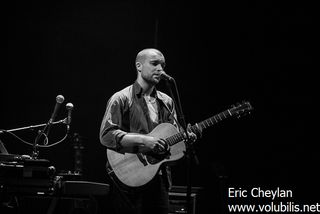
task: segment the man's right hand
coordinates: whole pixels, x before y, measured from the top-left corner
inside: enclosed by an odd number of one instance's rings
[[[170,147],[169,146],[164,139],[159,138],[150,136],[147,136],[145,143],[145,146],[151,151],[155,153],[160,154],[164,153],[168,151]]]

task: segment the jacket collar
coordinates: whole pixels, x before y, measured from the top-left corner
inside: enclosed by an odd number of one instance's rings
[[[133,90],[134,94],[138,96],[138,97],[142,97],[140,96],[143,95],[143,90],[139,83],[136,80],[133,84]],[[158,98],[158,92],[154,86],[154,89],[151,94],[151,96],[156,97],[154,98]]]

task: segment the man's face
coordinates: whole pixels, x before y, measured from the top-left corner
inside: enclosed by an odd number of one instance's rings
[[[160,80],[160,74],[163,70],[165,65],[165,61],[164,56],[160,53],[152,51],[147,54],[145,59],[143,63],[142,61],[141,68],[141,77],[147,82],[153,84],[157,84]]]

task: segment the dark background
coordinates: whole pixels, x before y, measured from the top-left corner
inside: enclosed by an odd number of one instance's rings
[[[204,131],[203,136],[194,146],[200,165],[193,164],[191,170],[192,185],[204,188],[208,207],[220,205],[219,200],[227,199],[225,195],[228,186],[244,188],[256,186],[272,189],[277,187],[294,190],[294,201],[311,203],[318,199],[320,153],[317,147],[315,118],[318,114],[315,95],[316,81],[314,67],[317,23],[315,17],[315,6],[308,1],[229,1],[207,3],[200,1],[186,3],[181,1],[11,1],[4,9],[7,19],[6,60],[2,69],[1,82],[0,128],[8,130],[47,122],[54,108],[56,95],[62,94],[66,99],[56,119],[62,119],[68,115],[64,105],[70,101],[74,106],[71,134],[78,133],[84,141],[83,162],[84,178],[89,181],[106,182],[105,161],[105,148],[99,143],[98,133],[107,100],[113,93],[132,83],[136,77],[134,62],[137,52],[144,48],[155,47],[161,50],[166,58],[167,65],[166,72],[176,79],[184,114],[187,122],[193,124],[216,114],[243,100],[249,101],[255,109],[250,115],[237,119],[226,120]],[[40,150],[40,157],[51,161],[58,171],[74,169],[74,152],[70,139],[56,146]],[[11,154],[31,154],[33,149],[8,134],[1,134],[0,138]],[[173,167],[173,185],[186,185],[186,162]],[[58,140],[65,134],[63,125],[52,126],[49,137],[50,144]],[[23,130],[14,133],[28,142],[33,142],[37,131]],[[160,83],[159,88],[168,93],[164,83]]]

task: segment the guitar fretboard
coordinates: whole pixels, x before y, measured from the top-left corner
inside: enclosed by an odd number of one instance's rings
[[[191,130],[196,133],[198,129],[197,125],[202,130],[209,127],[214,125],[223,120],[234,115],[232,113],[229,109],[227,110],[222,112],[209,118],[198,123],[192,126],[191,125]],[[185,139],[183,131],[169,137],[165,139],[168,143],[171,147],[172,146],[177,143],[182,141]]]
[[[200,126],[200,128],[204,129],[209,127],[229,117],[233,116],[230,110],[226,110],[226,111],[220,113],[205,120],[198,123],[198,126]],[[196,128],[196,125],[192,126],[192,127]],[[192,131],[196,131],[194,130],[192,129]]]

